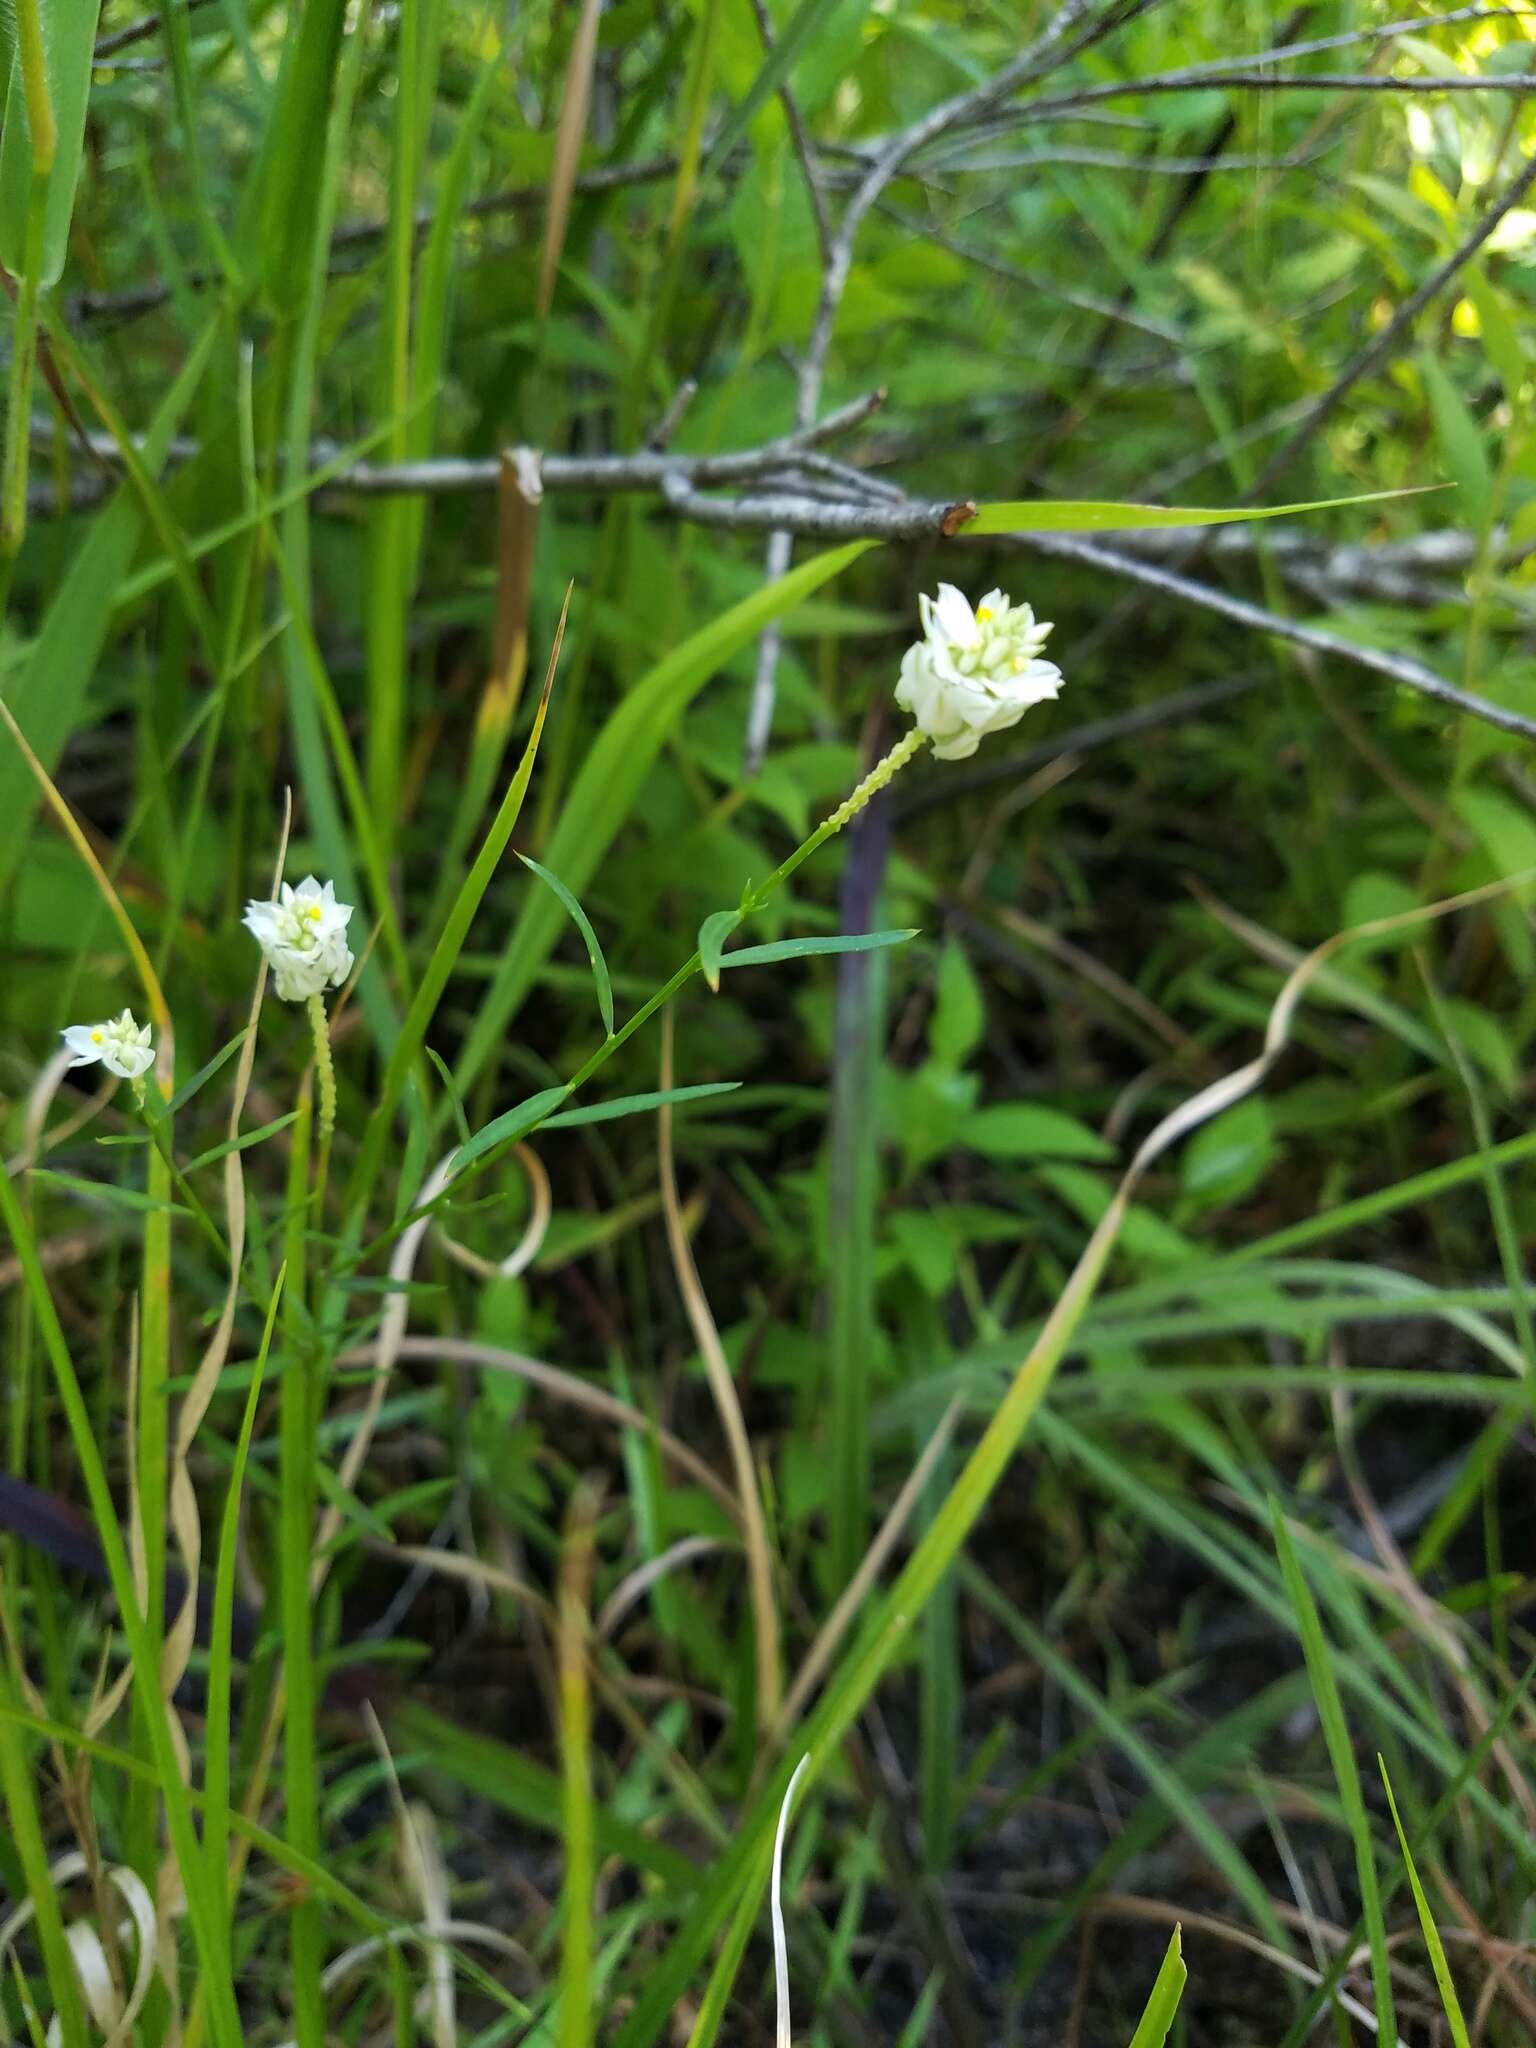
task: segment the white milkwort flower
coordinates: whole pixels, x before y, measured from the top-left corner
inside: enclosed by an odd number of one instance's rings
[[[918,730],[930,739],[938,759],[961,759],[974,753],[982,737],[1015,725],[1032,705],[1056,697],[1063,679],[1057,666],[1038,657],[1052,628],[1050,622],[1038,622],[1029,604],[1016,605],[1000,590],[990,591],[975,608],[953,585],[941,584],[937,598],[918,598],[925,636],[906,651],[896,692],[897,702],[914,716]]]
[[[118,1017],[93,1024],[76,1025],[65,1028],[61,1034],[66,1048],[72,1055],[70,1067],[99,1063],[120,1077],[137,1082],[153,1063],[150,1025],[138,1026],[130,1010],[125,1008]]]
[[[283,883],[278,901],[250,900],[243,921],[257,939],[272,971],[278,997],[289,1002],[304,1002],[345,981],[354,963],[344,935],[354,907],[336,900],[333,883],[308,876],[296,887]]]

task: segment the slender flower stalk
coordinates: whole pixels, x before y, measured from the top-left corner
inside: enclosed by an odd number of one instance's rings
[[[336,1086],[328,1023],[323,1000],[320,994],[314,993],[305,1000],[313,1038],[318,1088],[319,1114],[319,1128],[322,1144],[327,1147],[334,1132],[336,1117]]]

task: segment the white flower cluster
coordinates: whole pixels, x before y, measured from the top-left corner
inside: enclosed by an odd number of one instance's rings
[[[345,981],[355,963],[345,937],[353,906],[337,902],[331,881],[322,885],[311,875],[296,887],[283,883],[278,901],[250,900],[242,921],[257,939],[273,974],[277,995],[287,1002],[304,1002]]]
[[[130,1010],[125,1008],[118,1017],[97,1023],[67,1027],[61,1034],[66,1048],[73,1056],[69,1063],[71,1068],[100,1062],[114,1075],[137,1082],[153,1063],[150,1025],[137,1026]]]
[[[975,607],[952,585],[940,584],[938,598],[918,598],[925,638],[910,647],[903,659],[895,698],[932,742],[938,759],[962,759],[974,753],[982,737],[1015,725],[1032,705],[1057,697],[1063,679],[1057,666],[1038,657],[1052,628],[1050,622],[1037,622],[1029,604],[1015,606],[1004,592],[993,590]]]

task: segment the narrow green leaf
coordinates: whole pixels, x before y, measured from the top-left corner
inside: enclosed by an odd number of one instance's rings
[[[556,896],[566,909],[581,935],[587,950],[596,988],[597,1000],[606,1035],[612,1037],[614,1029],[614,1012],[610,977],[601,947],[591,923],[576,897],[555,874],[528,855],[520,853],[519,858]]]
[[[249,1026],[243,1028],[229,1041],[174,1094],[168,1106],[167,1114],[172,1117],[198,1094],[203,1087],[238,1051],[247,1037]]]
[[[326,132],[345,28],[346,0],[314,0],[289,13],[274,107],[264,141],[260,175],[251,188],[260,194],[260,211],[248,219],[261,263],[266,296],[274,308],[291,314],[302,302],[310,276],[313,241],[323,199],[322,183],[315,175],[316,140]]]
[[[1053,532],[1108,532],[1152,528],[1196,527],[1302,515],[1420,494],[1415,491],[1392,490],[1336,499],[1261,508],[1166,507],[1105,501],[1011,501],[982,504],[975,518],[968,521],[963,529],[968,536],[1008,533]]]
[[[261,1341],[250,1372],[250,1384],[224,1502],[216,1562],[209,1644],[208,1689],[204,1739],[204,1777],[205,1809],[203,1843],[214,1898],[224,1902],[225,1940],[232,1942],[233,1903],[228,1882],[228,1848],[230,1824],[230,1704],[232,1693],[232,1634],[242,1489],[270,1347],[287,1269],[280,1267],[270,1297]]]
[[[186,1215],[192,1213],[181,1205],[150,1196],[139,1190],[108,1182],[95,1181],[44,1168],[32,1168],[30,1178],[34,1181],[57,1187],[92,1202],[143,1214],[176,1213]]]
[[[1176,1925],[1148,2001],[1131,2041],[1130,2048],[1162,2048],[1172,2027],[1187,1978],[1187,1969],[1182,1959],[1181,1929]]]
[[[462,1172],[464,1168],[499,1144],[525,1135],[548,1117],[549,1113],[568,1098],[569,1087],[556,1087],[538,1093],[498,1116],[473,1135],[461,1148],[456,1159],[456,1172]]]
[[[1334,1666],[1334,1654],[1324,1635],[1316,1603],[1300,1567],[1295,1546],[1278,1500],[1270,1503],[1275,1542],[1286,1589],[1295,1618],[1330,1759],[1354,1845],[1356,1868],[1370,1951],[1379,2041],[1390,2042],[1397,2038],[1387,1939],[1368,1816]]]
[[[257,1144],[292,1124],[300,1112],[294,1111],[285,1114],[256,1129],[241,1134],[235,1139],[221,1143],[194,1158],[183,1171],[188,1173],[222,1159],[230,1153],[241,1151]]]
[[[858,953],[884,949],[905,943],[917,935],[918,928],[905,928],[871,933],[793,939],[744,948],[721,956],[719,965],[722,970],[803,958]]]
[[[837,7],[838,0],[803,0],[777,34],[774,46],[749,89],[722,125],[711,148],[706,168],[711,170],[722,164],[748,128],[758,111],[791,75],[794,66],[803,51],[811,47]]]
[[[414,1702],[404,1701],[391,1710],[388,1724],[414,1748],[422,1752],[437,1771],[518,1818],[558,1837],[561,1829],[562,1798],[560,1777],[503,1743],[457,1726]],[[615,1856],[662,1879],[670,1889],[695,1890],[704,1872],[697,1862],[669,1848],[599,1805],[594,1809],[594,1837],[601,1856]]]
[[[733,1092],[742,1084],[735,1082],[694,1085],[636,1094],[559,1113],[543,1119],[544,1129],[565,1128],[603,1122],[650,1111],[665,1105],[708,1098]]]
[[[465,942],[474,917],[517,823],[537,756],[565,625],[564,611],[551,650],[543,690],[523,754],[468,875],[457,892],[390,1057],[350,1183],[348,1207],[353,1219],[359,1218],[377,1179],[387,1146],[392,1119],[438,1003]],[[467,1084],[461,1071],[457,1078],[461,1093]]]
[[[1470,2048],[1469,2037],[1441,1938],[1422,1887],[1392,1789],[1384,1759],[1378,1754],[1378,1765],[1404,1861],[1404,1865],[1455,2048]]]

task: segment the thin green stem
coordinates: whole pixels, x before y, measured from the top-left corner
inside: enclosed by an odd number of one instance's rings
[[[305,1198],[309,1172],[311,1115],[307,1082],[292,1130],[285,1251],[286,1277],[283,1317],[286,1356],[280,1399],[280,1593],[286,1688],[283,1761],[287,1840],[295,1851],[312,1859],[319,1854],[318,1773],[315,1726],[316,1693],[310,1589],[317,1459],[313,1335],[305,1307],[308,1210]],[[321,1968],[321,1933],[316,1900],[296,1897],[291,1910],[291,1957],[295,2035],[300,2048],[323,2048],[325,2034]]]

